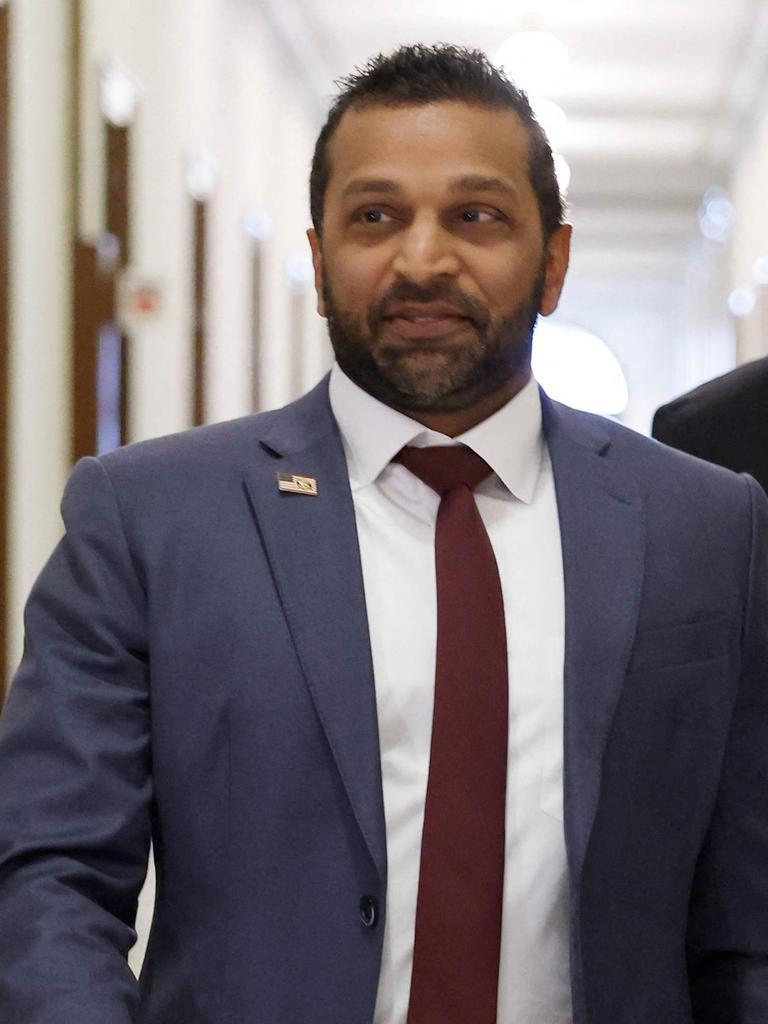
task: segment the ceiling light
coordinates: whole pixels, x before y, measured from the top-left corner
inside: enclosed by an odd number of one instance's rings
[[[100,97],[102,113],[107,120],[116,127],[127,127],[133,120],[139,97],[139,89],[138,82],[134,75],[122,66],[114,64],[102,68],[100,79]]]
[[[192,156],[188,161],[186,172],[186,184],[188,192],[196,201],[203,202],[210,196],[215,186],[216,172],[213,160],[205,154]]]
[[[287,255],[284,266],[293,290],[301,291],[314,280],[314,268],[310,254],[304,250],[293,250]]]
[[[271,216],[263,211],[255,211],[246,218],[245,225],[246,232],[257,242],[262,242],[267,240],[271,235],[273,231],[273,224]]]
[[[699,210],[699,221],[701,233],[709,240],[723,243],[728,241],[731,236],[734,225],[735,213],[733,204],[727,191],[721,187],[712,187],[705,194]]]
[[[514,34],[501,44],[494,57],[494,63],[503,69],[516,85],[532,95],[539,95],[555,92],[560,88],[567,71],[569,59],[567,48],[559,39],[550,33],[539,31],[527,31]]]
[[[738,287],[733,289],[728,297],[728,308],[734,317],[745,317],[751,314],[755,310],[757,299],[754,289],[747,287]]]

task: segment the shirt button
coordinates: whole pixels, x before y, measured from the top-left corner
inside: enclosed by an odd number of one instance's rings
[[[359,905],[359,912],[361,921],[365,927],[370,928],[374,926],[376,922],[378,914],[377,901],[371,895],[363,895],[360,900]]]

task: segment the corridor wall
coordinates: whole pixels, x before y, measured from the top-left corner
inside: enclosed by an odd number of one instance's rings
[[[45,0],[13,0],[12,68],[13,120],[12,230],[14,281],[12,294],[10,524],[9,652],[7,677],[20,658],[22,608],[32,582],[60,534],[59,499],[70,469],[71,397],[71,246],[74,224],[81,239],[93,242],[105,231],[104,72],[114,68],[135,86],[136,103],[131,122],[131,260],[119,280],[119,315],[129,335],[131,355],[129,389],[131,441],[184,429],[192,424],[193,194],[203,186],[207,208],[205,419],[211,422],[252,412],[254,393],[264,408],[283,404],[317,380],[330,363],[330,351],[306,273],[307,177],[318,117],[297,69],[286,56],[257,5],[239,0],[73,0],[53,6]],[[80,10],[80,183],[74,211],[70,209],[72,140],[68,99],[74,9]],[[258,363],[253,365],[253,245],[260,246],[261,283]],[[288,348],[298,291],[305,308],[297,374]],[[152,309],[141,311],[133,299],[144,288],[157,297]]]
[[[735,210],[735,225],[732,243],[731,288],[747,287],[755,290],[756,304],[751,313],[738,319],[736,325],[738,363],[768,355],[768,205],[766,201],[766,182],[768,178],[768,102],[763,100],[763,109],[756,118],[733,178],[732,193]],[[763,276],[755,274],[757,261],[762,262]]]
[[[9,567],[7,616],[9,643],[7,672],[20,657],[22,607],[34,579],[60,534],[58,503],[69,469],[70,378],[69,337],[70,305],[70,218],[68,204],[69,154],[67,96],[69,25],[67,6],[39,0],[10,3],[11,97],[11,241],[9,459]]]

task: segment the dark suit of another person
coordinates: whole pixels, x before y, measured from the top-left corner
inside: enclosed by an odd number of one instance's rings
[[[658,409],[655,415],[652,428],[653,436],[663,443],[738,472],[749,472],[764,488],[768,490],[768,356],[745,364],[730,372],[704,384]]]

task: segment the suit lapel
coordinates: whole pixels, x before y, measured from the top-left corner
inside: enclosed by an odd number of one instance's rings
[[[610,458],[611,438],[600,421],[552,403],[543,395],[545,429],[555,480],[561,534],[565,591],[565,692],[564,781],[566,842],[572,879],[578,882],[599,800],[603,756],[629,658],[638,616],[644,565],[644,527],[640,495],[627,471]]]
[[[246,473],[246,487],[304,675],[360,829],[382,880],[386,875],[386,846],[375,693],[363,584],[353,506],[342,445],[327,401],[327,380],[294,405],[271,415],[261,439],[262,452]],[[316,478],[318,495],[278,491],[277,473]]]

